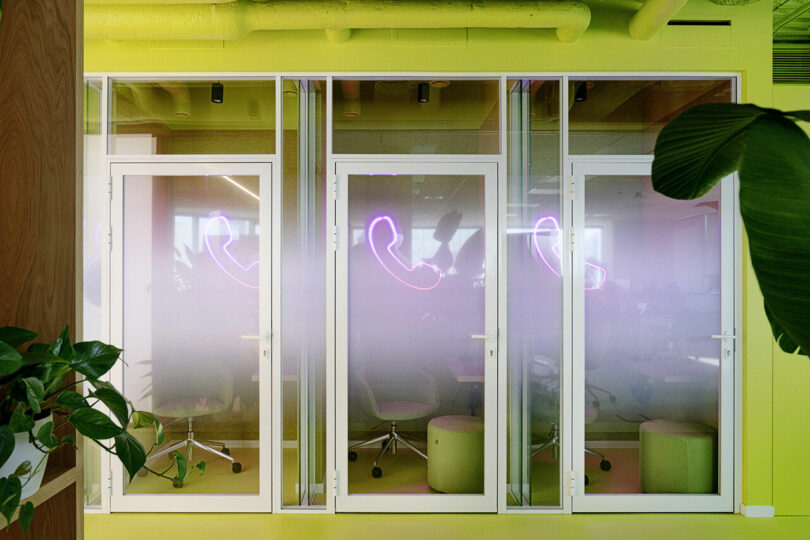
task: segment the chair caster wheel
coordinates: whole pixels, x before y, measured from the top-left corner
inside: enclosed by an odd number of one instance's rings
[[[375,467],[372,468],[372,477],[376,478],[380,478],[382,476],[382,472],[381,468],[375,466]]]
[[[172,486],[177,489],[182,488],[183,486],[183,481],[178,477],[180,476],[175,476],[172,480]]]
[[[231,455],[231,452],[229,448],[225,447],[223,447],[222,452],[223,453],[227,455]]]
[[[588,475],[585,475],[585,479],[584,482],[586,486],[589,485],[589,479]]]
[[[602,460],[600,463],[600,469],[603,471],[610,471],[611,467],[611,462],[607,460]]]
[[[358,456],[356,452],[354,451],[349,451],[348,454],[348,460],[351,462],[353,462],[357,460]]]
[[[233,462],[232,465],[232,472],[235,473],[240,473],[242,469],[242,468],[241,464],[237,462]]]

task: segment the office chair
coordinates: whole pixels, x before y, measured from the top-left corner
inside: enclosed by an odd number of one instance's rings
[[[390,422],[390,431],[381,436],[349,446],[348,461],[355,461],[357,457],[356,449],[382,443],[382,447],[373,462],[372,476],[379,479],[383,474],[378,462],[390,448],[392,456],[396,454],[397,444],[401,444],[427,460],[427,455],[414,446],[415,440],[400,434],[397,430],[397,422],[424,418],[435,412],[439,406],[439,398],[438,389],[433,377],[420,367],[398,362],[370,364],[362,367],[357,373],[357,379],[370,413],[381,421]]]
[[[205,365],[163,367],[153,381],[153,413],[158,416],[174,418],[179,420],[188,419],[188,429],[186,439],[163,449],[148,457],[149,461],[184,448],[189,460],[195,447],[230,461],[234,473],[241,473],[241,464],[232,457],[229,450],[223,442],[213,441],[202,441],[195,438],[193,430],[193,418],[211,415],[227,410],[231,405],[233,398],[233,377],[229,369],[223,364],[216,362]],[[219,446],[220,451],[212,447]]]
[[[540,443],[531,446],[531,458],[550,448],[554,459],[557,459],[560,445],[559,429],[558,425],[559,417],[559,400],[547,392],[536,392],[532,397],[532,419],[542,422],[550,423],[551,426],[545,440]],[[586,381],[585,390],[594,397],[593,401],[585,404],[585,426],[592,423],[599,417],[599,402],[592,390],[596,391],[597,387],[591,387]],[[600,469],[607,472],[613,466],[604,454],[593,449],[585,447],[585,453],[600,457]],[[589,477],[585,475],[585,484],[589,484]],[[611,401],[615,401],[615,396],[607,392],[612,397]],[[606,390],[598,389],[606,392]]]

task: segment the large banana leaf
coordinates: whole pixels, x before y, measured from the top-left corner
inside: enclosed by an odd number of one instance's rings
[[[739,169],[740,189],[740,210],[748,237],[752,264],[764,297],[765,307],[775,337],[781,348],[788,352],[810,353],[810,140],[792,119],[809,120],[809,111],[784,112],[748,105],[726,104],[707,104],[694,107],[671,121],[662,131],[656,143],[652,175],[655,190],[671,198],[692,199],[706,194],[721,178]]]

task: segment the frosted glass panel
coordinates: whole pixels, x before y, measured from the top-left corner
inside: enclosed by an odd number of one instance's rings
[[[123,242],[124,392],[136,409],[154,412],[165,426],[166,442],[164,449],[179,442],[178,451],[191,456],[189,462],[206,461],[205,475],[192,474],[181,489],[173,488],[171,482],[151,476],[137,477],[126,488],[126,494],[257,494],[259,490],[259,208],[259,178],[255,176],[124,176],[124,221]],[[171,477],[177,474],[167,455],[148,462],[150,467]],[[193,432],[193,439],[230,456],[238,466],[229,459],[183,443]],[[147,438],[145,429],[141,441],[148,450],[156,441]]]
[[[721,333],[719,188],[694,201],[675,201],[653,192],[649,176],[586,176],[585,187],[585,393],[585,433],[586,445],[585,470],[589,480],[585,493],[717,493],[717,441],[721,343],[710,336]]]
[[[484,272],[485,250],[484,177],[455,175],[350,175],[348,209],[350,250],[348,254],[349,460],[349,493],[483,493],[483,421],[484,341],[475,337],[485,333],[485,299]],[[395,431],[404,438],[378,458],[387,435]],[[452,477],[452,460],[467,460],[463,475]],[[422,454],[431,456],[430,468]]]

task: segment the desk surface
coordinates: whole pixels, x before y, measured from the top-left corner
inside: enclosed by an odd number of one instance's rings
[[[459,383],[464,382],[483,383],[485,379],[483,358],[481,361],[474,361],[472,362],[459,360],[457,357],[448,357],[446,360],[446,365]]]

